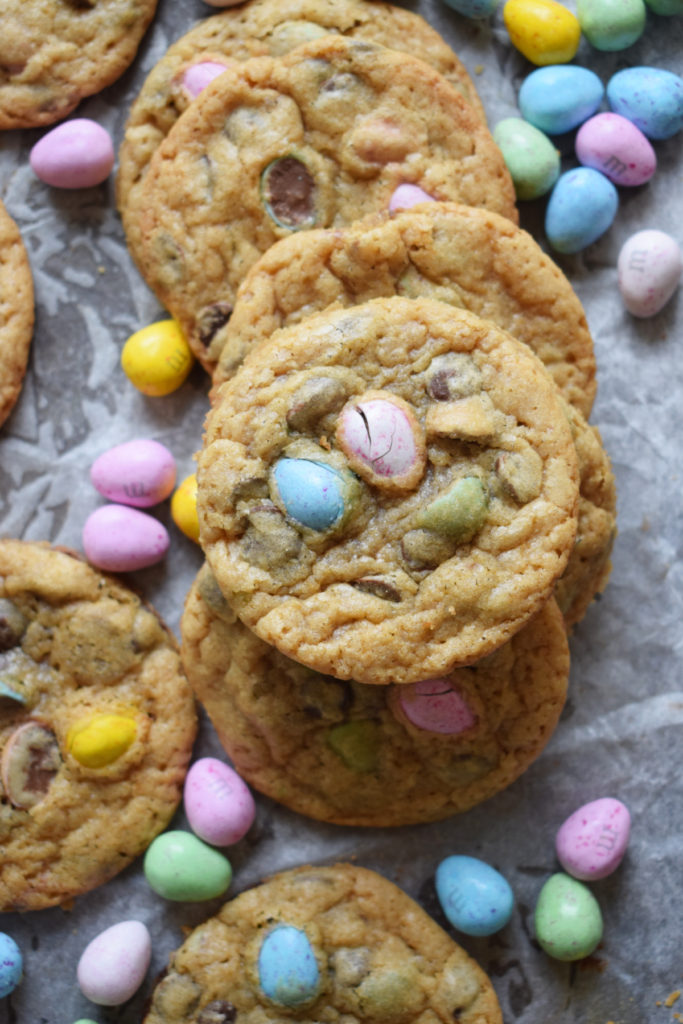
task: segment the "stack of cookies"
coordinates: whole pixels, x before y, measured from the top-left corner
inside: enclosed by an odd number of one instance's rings
[[[381,3],[253,0],[207,20],[172,48],[150,76],[131,114],[120,158],[118,197],[131,250],[150,286],[182,326],[197,357],[213,376],[212,402],[198,468],[201,543],[207,559],[187,599],[182,628],[185,671],[239,772],[258,789],[302,813],[340,824],[384,826],[434,820],[467,809],[512,782],[543,749],[561,714],[569,674],[568,634],[606,583],[615,522],[614,480],[597,432],[586,423],[596,390],[593,346],[580,304],[563,274],[517,224],[513,187],[468,77],[440,38],[417,16]]]

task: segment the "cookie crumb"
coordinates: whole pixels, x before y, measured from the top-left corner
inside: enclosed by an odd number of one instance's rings
[[[673,1006],[678,999],[680,998],[681,994],[681,990],[676,990],[670,993],[670,994],[664,1002],[664,1005],[669,1008]]]

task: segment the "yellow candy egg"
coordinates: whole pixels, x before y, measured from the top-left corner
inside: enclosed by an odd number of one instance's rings
[[[199,542],[199,523],[197,509],[197,478],[195,473],[184,479],[172,496],[170,507],[173,520],[180,530],[188,537],[197,543]]]
[[[137,730],[135,719],[128,715],[109,713],[100,713],[80,720],[73,724],[67,733],[67,749],[79,763],[88,768],[102,768],[112,763],[122,756],[134,741]]]
[[[504,21],[512,43],[530,62],[542,66],[569,62],[575,55],[579,45],[581,30],[578,19],[564,6],[554,0],[507,0],[503,9]]]
[[[177,322],[171,319],[156,322],[138,331],[129,337],[122,350],[121,365],[126,375],[138,390],[149,396],[161,396],[171,393],[182,385],[193,366],[194,356]]]

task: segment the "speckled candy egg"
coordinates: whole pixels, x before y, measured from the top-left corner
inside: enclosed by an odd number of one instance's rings
[[[631,46],[644,32],[646,20],[646,9],[644,0],[577,0],[577,14],[581,28],[586,37],[595,48],[602,51],[619,51]]]
[[[91,481],[100,494],[113,502],[139,507],[149,507],[159,503],[169,496],[175,484],[176,466],[172,453],[162,444],[151,439],[136,439],[114,446],[100,455],[92,465],[90,473]]]
[[[504,21],[512,43],[531,62],[538,65],[560,64],[570,61],[576,54],[580,39],[581,30],[576,16],[563,5],[553,0],[507,0],[503,9]]]
[[[639,66],[626,69],[615,74],[607,83],[607,98],[611,109],[631,121],[649,138],[657,140],[670,138],[679,132],[683,126],[683,79],[670,71],[646,66]]]
[[[618,195],[615,187],[608,178],[595,169],[580,166],[561,175],[550,197],[546,211],[545,230],[551,246],[559,252],[569,254],[579,252],[598,239],[612,224],[618,208]]]
[[[600,171],[616,184],[623,186],[636,186],[644,184],[654,175],[657,164],[655,152],[644,134],[629,120],[615,113],[606,112],[595,115],[583,124],[576,136],[576,154],[581,164]]]
[[[597,947],[602,937],[603,927],[602,915],[598,903],[589,889],[582,883],[563,873],[557,873],[547,880],[539,895],[535,910],[534,920],[537,940],[546,953],[556,959],[568,962],[579,960],[589,956]]]
[[[667,304],[679,286],[683,264],[681,249],[677,241],[662,231],[649,229],[637,232],[625,242],[620,251],[617,264],[619,289],[626,307],[632,315],[643,318],[655,315]]]
[[[144,858],[143,869],[148,883],[153,890],[166,899],[178,901],[203,901],[223,894],[229,886],[232,878],[232,868],[226,856],[204,843],[192,833],[181,830],[171,830],[156,837],[148,848]]]
[[[594,114],[601,104],[605,90],[600,78],[591,70],[570,63],[539,68],[527,76],[519,90],[518,101],[523,118],[540,130],[551,135],[560,134],[573,130]]]
[[[260,950],[258,960],[258,971],[261,988],[267,997],[273,1002],[291,1008],[300,1007],[316,998],[320,985],[320,972],[311,944],[305,932],[290,925],[282,924],[272,929],[265,937]]]
[[[507,924],[512,914],[514,903],[513,892],[508,882],[498,871],[482,860],[468,856],[450,856],[441,862],[437,868],[435,881],[437,893],[444,913],[454,927],[467,935],[482,936],[494,934]]]
[[[560,175],[560,156],[556,148],[543,132],[521,118],[505,118],[496,125],[493,134],[494,140],[500,148],[514,184],[517,198],[521,200],[528,200],[540,197],[550,191]]]
[[[556,851],[560,862],[567,873],[578,880],[591,881],[606,877],[617,869],[625,854],[630,832],[630,813],[622,802],[613,798],[602,798],[581,806],[564,821],[556,836]]]
[[[254,820],[255,806],[250,790],[238,774],[227,764],[215,758],[206,757],[198,760],[191,767],[187,775],[184,788],[184,806],[191,828],[203,840],[211,845],[225,846],[237,843],[247,832]]]
[[[23,960],[21,951],[15,941],[6,933],[0,931],[0,999],[4,999],[20,984],[23,974]]]
[[[168,550],[170,539],[166,528],[154,517],[124,505],[110,504],[96,509],[85,521],[82,537],[83,548],[89,563],[105,571],[116,572],[128,572],[151,566],[161,560]]]
[[[78,983],[84,995],[94,1003],[104,1006],[117,1006],[127,1001],[141,985],[149,966],[151,955],[151,939],[148,929],[141,921],[129,920],[118,923],[102,932],[92,940],[81,955],[77,968]]]

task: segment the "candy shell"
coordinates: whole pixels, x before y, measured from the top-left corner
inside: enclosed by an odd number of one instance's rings
[[[571,60],[577,52],[581,31],[577,18],[565,7],[554,0],[507,0],[503,9],[503,18],[512,43],[531,62],[538,65],[562,64]]]
[[[462,477],[455,482],[448,491],[438,497],[419,512],[416,518],[417,525],[451,537],[456,543],[464,543],[471,539],[481,528],[486,520],[488,511],[488,496],[479,477]]]
[[[615,186],[603,174],[591,168],[578,167],[560,176],[550,197],[546,212],[545,229],[550,245],[560,253],[576,253],[590,245],[609,229],[614,220],[618,206],[618,196]]]
[[[494,140],[501,150],[505,162],[514,184],[517,198],[521,200],[528,200],[540,197],[550,191],[560,174],[560,155],[550,140],[538,129],[523,119],[512,117],[503,120],[497,124],[493,133]]]
[[[139,507],[149,507],[159,503],[169,496],[175,484],[176,476],[176,466],[174,457],[164,445],[151,439],[141,439],[129,441],[113,447],[99,456],[91,466],[90,475],[91,481],[100,494],[113,502]]]
[[[197,97],[211,81],[226,70],[226,65],[211,61],[201,61],[186,68],[182,76],[182,85],[193,98]]]
[[[621,248],[618,259],[618,284],[625,306],[632,315],[643,318],[653,316],[665,306],[679,286],[683,264],[681,249],[675,239],[663,232],[651,229],[641,231],[631,236]]]
[[[541,131],[552,135],[565,133],[574,129],[594,114],[601,104],[605,90],[600,78],[591,70],[575,65],[565,64],[539,68],[529,74],[522,84],[518,96],[518,102],[523,118]]]
[[[597,49],[603,51],[619,51],[632,45],[644,32],[646,20],[646,9],[644,0],[577,0],[577,14],[582,31],[591,44]]]
[[[323,531],[335,525],[343,518],[345,510],[344,493],[344,484],[341,473],[329,465],[308,460],[288,458],[282,458],[276,464],[273,471],[274,480],[282,502],[288,514],[299,523],[317,531]]]
[[[377,723],[370,720],[353,720],[336,726],[329,731],[326,742],[329,747],[343,762],[348,769],[359,774],[369,773],[376,770],[378,761],[381,739]]]
[[[422,475],[424,463],[424,443],[421,430],[409,406],[399,399],[381,397],[381,393],[375,392],[348,403],[340,414],[337,427],[337,439],[349,459],[352,469],[371,482],[380,485],[384,482],[404,488],[413,487]]]
[[[556,837],[556,851],[559,860],[566,872],[576,879],[590,881],[606,877],[619,867],[625,853],[630,833],[630,814],[625,805],[618,800],[611,798],[602,798],[581,806],[561,825]]]
[[[498,0],[445,0],[447,5],[465,17],[476,19],[485,18],[491,16],[494,12],[498,4]]]
[[[100,713],[88,715],[76,720],[68,731],[66,741],[67,749],[80,764],[88,768],[99,769],[113,763],[125,754],[133,742],[137,733],[137,727],[134,715],[127,714]]]
[[[514,895],[508,882],[500,873],[484,861],[468,856],[449,856],[438,865],[435,878],[436,891],[443,910],[450,923],[461,932],[474,936],[484,936],[494,934],[509,922],[514,906]]]
[[[94,1003],[104,1006],[117,1006],[129,1000],[142,983],[149,967],[151,956],[151,937],[145,925],[141,921],[127,920],[112,926],[99,934],[90,942],[81,955],[77,968],[78,983],[84,995]]]
[[[170,506],[171,515],[176,526],[192,541],[199,544],[199,522],[197,508],[197,493],[198,487],[196,474],[191,474],[182,481],[173,495]]]
[[[164,557],[169,547],[170,540],[167,530],[159,521],[143,512],[118,504],[109,504],[96,509],[87,519],[83,529],[82,542],[86,557],[91,564],[105,571],[118,572],[129,572],[156,564]]]
[[[389,203],[389,209],[390,213],[395,213],[401,210],[409,209],[418,204],[424,202],[435,202],[434,198],[418,186],[407,183],[403,183],[396,188],[391,197]]]
[[[683,79],[670,71],[644,66],[639,66],[619,71],[607,83],[607,97],[610,109],[633,122],[649,139],[667,139],[678,133],[683,126]]]
[[[224,855],[206,844],[190,832],[178,830],[161,833],[148,848],[144,858],[143,870],[148,883],[155,892],[167,899],[177,901],[203,901],[222,895],[229,887],[232,877],[232,869],[230,863]]]
[[[275,927],[265,937],[258,956],[259,981],[264,994],[273,1002],[291,1008],[300,1007],[316,998],[320,985],[320,971],[310,942],[305,932],[292,926],[284,924]]]
[[[225,846],[237,843],[251,827],[255,814],[254,800],[249,789],[241,778],[230,766],[215,758],[206,757],[198,760],[191,767],[187,775],[184,787],[184,806],[190,826],[199,838],[212,845]]]
[[[616,184],[623,186],[637,186],[645,183],[654,175],[657,164],[655,152],[644,134],[627,119],[615,113],[605,112],[596,115],[584,123],[577,134],[575,143],[577,156],[581,164],[600,171]]]
[[[122,349],[121,362],[123,371],[136,388],[146,395],[158,397],[168,394],[178,389],[186,379],[194,363],[194,357],[181,329],[175,320],[169,319],[151,324],[130,336]]]
[[[60,188],[71,189],[87,188],[102,183],[109,175],[114,164],[115,156],[112,140],[107,131],[99,124],[89,119],[77,118],[58,125],[41,138],[32,148],[29,159],[34,173],[46,184]]]
[[[20,949],[12,937],[0,931],[0,1000],[8,995],[22,982],[23,972],[23,957]]]
[[[567,962],[579,960],[589,956],[597,947],[603,935],[602,915],[596,899],[584,884],[563,873],[557,873],[549,878],[540,892],[536,906],[534,920],[537,940],[545,952],[553,958]]]
[[[465,700],[449,680],[444,678],[427,680],[399,687],[399,701],[402,711],[413,725],[424,730],[437,733],[454,735],[465,731],[476,724],[477,719]]]

